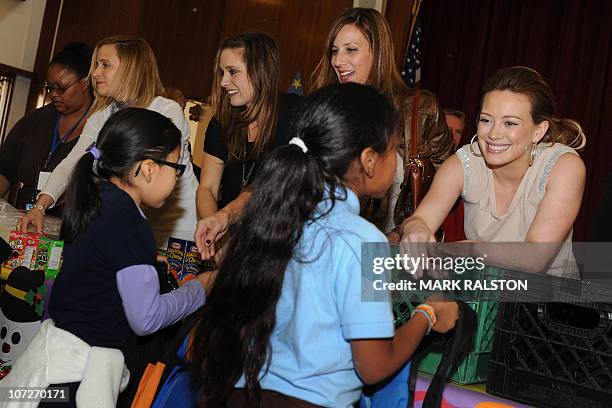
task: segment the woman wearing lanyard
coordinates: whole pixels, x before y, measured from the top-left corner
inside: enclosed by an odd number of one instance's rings
[[[75,145],[87,119],[93,99],[93,95],[87,77],[93,51],[88,45],[81,43],[70,43],[52,59],[47,70],[45,86],[46,91],[51,97],[51,103],[28,114],[18,122],[9,133],[5,142],[0,148],[0,197],[11,191],[11,201],[17,208],[26,209],[34,202],[39,186],[43,186],[49,174],[67,155]]]

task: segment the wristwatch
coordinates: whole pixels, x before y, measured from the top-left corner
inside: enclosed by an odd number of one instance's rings
[[[45,215],[46,208],[39,204],[34,204],[32,207],[32,209],[38,209],[43,213],[41,214]]]

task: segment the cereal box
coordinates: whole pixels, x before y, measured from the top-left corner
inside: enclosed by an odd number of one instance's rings
[[[25,233],[18,231],[10,231],[9,242],[14,251],[13,255],[5,262],[4,266],[11,270],[20,266],[24,266],[31,269],[32,264],[35,257],[35,253],[38,247],[41,236],[40,234],[27,232]]]
[[[63,241],[54,240],[43,236],[40,238],[36,252],[32,263],[30,269],[37,269],[45,271],[46,278],[56,278],[61,266],[62,254],[64,245]]]

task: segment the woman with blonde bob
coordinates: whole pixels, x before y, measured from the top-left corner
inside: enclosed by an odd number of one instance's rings
[[[353,8],[347,10],[333,22],[326,41],[323,55],[312,76],[312,89],[318,89],[327,85],[340,82],[354,82],[372,86],[389,98],[400,117],[401,146],[398,150],[398,161],[396,177],[383,205],[377,214],[363,214],[385,232],[392,229],[413,211],[402,204],[395,208],[401,190],[411,187],[404,180],[404,164],[408,159],[404,146],[410,146],[412,121],[415,92],[405,84],[396,66],[394,57],[395,53],[390,29],[382,14],[373,9],[361,8]],[[429,158],[437,168],[451,153],[453,148],[452,136],[446,125],[444,116],[435,96],[429,92],[421,92],[418,99],[419,123],[420,130],[417,136],[418,153],[421,158]]]
[[[278,93],[279,77],[279,55],[276,43],[272,37],[262,32],[248,32],[224,40],[216,55],[212,88],[213,117],[206,131],[202,169],[197,196],[197,207],[200,218],[195,237],[201,254],[205,259],[215,255],[215,244],[238,218],[250,196],[249,188],[265,154],[275,148],[288,142],[286,136],[291,117],[299,99],[296,95]]]
[[[431,188],[413,215],[403,223],[403,239],[405,249],[414,244],[434,241],[433,233],[441,224],[460,194],[465,202],[465,234],[468,240],[486,243],[522,242],[539,245],[514,245],[507,250],[475,243],[465,246],[475,253],[488,253],[487,262],[510,269],[531,272],[541,272],[564,277],[577,278],[577,270],[571,248],[572,228],[580,207],[585,181],[585,165],[576,150],[585,147],[586,137],[577,121],[554,117],[554,100],[549,86],[538,72],[526,67],[517,66],[498,70],[486,83],[483,91],[476,135],[441,166],[435,177]],[[532,254],[524,251],[536,248]]]
[[[33,224],[39,232],[42,232],[44,214],[46,209],[52,207],[63,193],[76,164],[88,147],[96,142],[100,130],[112,113],[125,107],[139,107],[155,111],[171,119],[181,132],[181,145],[179,163],[186,165],[186,169],[177,183],[174,191],[161,209],[147,210],[147,217],[151,223],[158,246],[163,247],[169,236],[192,240],[197,219],[193,204],[197,187],[197,180],[194,176],[188,149],[189,135],[189,127],[181,109],[177,103],[164,97],[164,89],[161,82],[154,53],[148,43],[142,38],[131,36],[111,36],[100,41],[95,48],[90,71],[90,75],[96,98],[93,105],[94,112],[89,119],[77,144],[72,151],[56,168],[40,193],[34,206],[21,220],[21,228],[25,231],[29,224]]]

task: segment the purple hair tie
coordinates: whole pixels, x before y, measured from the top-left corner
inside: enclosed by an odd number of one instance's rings
[[[100,152],[98,148],[93,144],[88,148],[87,147],[86,152],[91,153],[95,160],[99,160],[100,158]]]

